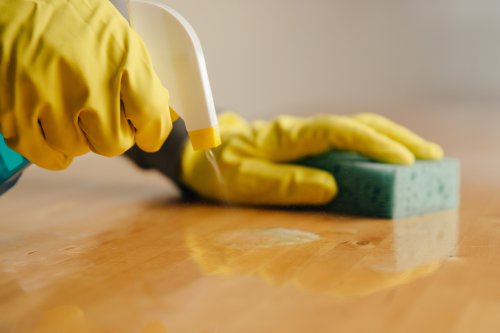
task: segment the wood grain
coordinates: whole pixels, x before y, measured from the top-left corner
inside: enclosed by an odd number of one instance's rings
[[[408,110],[388,114],[426,136],[444,145],[448,154],[461,159],[463,172],[462,204],[459,210],[394,221],[350,217],[314,212],[219,206],[181,201],[173,185],[157,174],[141,172],[123,158],[109,159],[91,156],[78,159],[67,171],[55,173],[31,167],[15,189],[0,199],[0,333],[76,333],[253,332],[500,332],[500,177],[500,117],[498,112],[463,110]]]

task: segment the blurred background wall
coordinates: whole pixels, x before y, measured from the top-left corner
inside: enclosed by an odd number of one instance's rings
[[[382,108],[415,105],[438,104],[500,104],[500,9],[500,0],[313,0],[309,1],[289,0],[168,0],[169,4],[187,18],[195,28],[203,44],[216,105],[225,108],[230,108],[250,118],[270,118],[278,113],[303,114],[322,112],[377,111]]]

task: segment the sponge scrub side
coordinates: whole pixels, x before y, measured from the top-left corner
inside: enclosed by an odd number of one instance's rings
[[[320,155],[306,158],[297,163],[302,165],[321,169],[331,173],[336,178],[340,192],[333,201],[322,208],[329,211],[374,217],[391,218],[398,218],[456,208],[459,204],[459,161],[448,157],[437,161],[426,161],[420,160],[409,166],[396,165],[374,162],[356,153],[333,151]]]

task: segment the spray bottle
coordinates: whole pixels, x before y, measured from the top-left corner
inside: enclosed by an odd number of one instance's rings
[[[0,133],[0,195],[8,190],[16,184],[22,173],[25,168],[29,165],[29,161],[22,156],[16,152],[10,149],[5,143],[3,136]]]
[[[170,106],[185,122],[191,143],[196,150],[214,148],[220,144],[220,138],[215,108],[202,49],[201,44],[194,30],[185,19],[162,0],[112,0],[113,4],[117,7],[143,39],[150,53],[154,67],[163,85],[170,91]],[[9,148],[0,133],[0,194],[4,193],[16,183],[24,169],[31,164],[24,157]]]

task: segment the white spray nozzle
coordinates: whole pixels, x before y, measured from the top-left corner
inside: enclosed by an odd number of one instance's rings
[[[129,0],[128,5],[128,14],[132,26],[142,38],[151,56],[154,68],[164,86],[170,91],[170,107],[184,120],[194,149],[208,149],[220,145],[220,138],[215,108],[204,57],[200,42],[194,30],[184,17],[165,4],[164,0]]]

